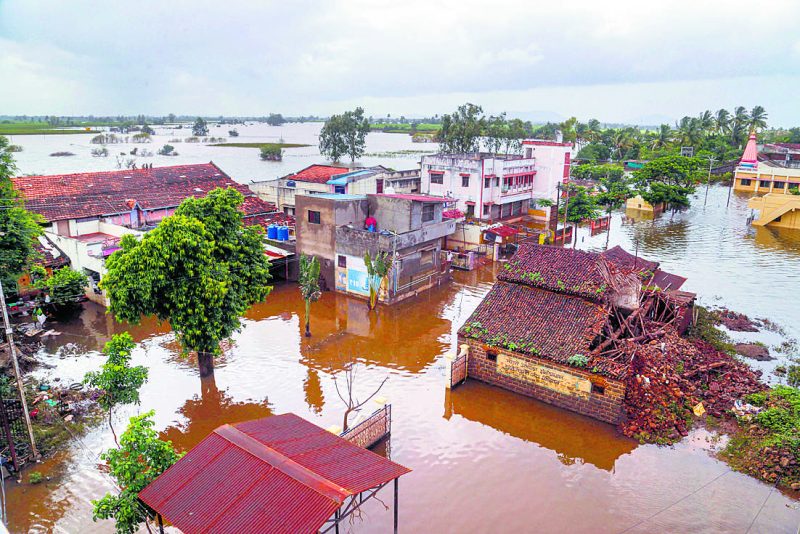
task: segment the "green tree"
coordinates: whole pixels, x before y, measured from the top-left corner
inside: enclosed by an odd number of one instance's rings
[[[731,122],[731,114],[724,108],[717,111],[714,117],[714,126],[716,134],[725,135],[730,132]]]
[[[506,120],[506,114],[503,113],[499,116],[492,116],[487,119],[485,131],[485,143],[487,151],[491,153],[496,154],[500,152],[501,148],[505,143],[508,136],[508,124]]]
[[[34,279],[33,286],[36,288],[47,292],[50,297],[51,304],[57,308],[64,309],[74,308],[80,301],[79,299],[84,295],[84,289],[88,286],[87,276],[69,267],[63,267],[54,271],[49,277],[46,271],[43,267],[36,265],[31,268],[31,274]]]
[[[369,289],[369,306],[370,310],[375,309],[377,302],[381,285],[387,278],[393,263],[393,257],[387,252],[380,251],[372,258],[367,250],[364,256],[364,262],[367,270]]]
[[[208,135],[208,126],[206,121],[202,117],[198,117],[193,124],[192,129],[193,136],[202,137]]]
[[[0,136],[0,274],[3,286],[9,290],[16,288],[16,282],[20,276],[31,263],[35,256],[34,239],[43,232],[40,225],[43,220],[39,215],[27,211],[24,206],[24,200],[20,194],[14,187],[11,179],[17,169],[10,148],[9,140],[5,136]]]
[[[149,136],[155,135],[155,131],[146,123],[144,123],[142,127],[141,132],[144,134],[151,135]]]
[[[173,216],[168,217],[140,240],[130,235],[123,236],[120,250],[111,255],[106,262],[107,272],[100,284],[110,299],[109,310],[120,320],[137,324],[144,315],[155,315],[160,321],[168,321],[177,335],[184,352],[196,351],[201,378],[213,374],[213,357],[220,353],[220,343],[240,328],[240,317],[252,304],[263,301],[269,293],[270,265],[264,253],[261,228],[243,225],[243,214],[239,209],[245,197],[233,188],[212,190],[205,198],[191,198],[184,200]]]
[[[482,114],[483,111],[481,107],[470,103],[466,103],[458,108],[453,114],[447,114],[442,117],[442,126],[440,134],[442,151],[452,153],[467,153],[479,151],[480,146],[480,139],[484,131],[486,121]]]
[[[566,212],[567,221],[577,224],[584,220],[596,219],[598,215],[598,207],[595,197],[591,196],[586,187],[571,185],[568,205],[565,203],[559,210],[562,215]]]
[[[107,359],[101,370],[86,373],[84,383],[91,387],[101,390],[102,394],[98,399],[99,406],[108,412],[108,423],[114,437],[115,443],[119,446],[112,422],[112,412],[116,406],[126,404],[140,404],[139,388],[146,382],[148,375],[148,369],[143,366],[130,367],[131,353],[135,346],[133,339],[127,331],[113,336],[111,340],[104,347],[103,352]]]
[[[271,144],[261,146],[260,151],[260,158],[265,161],[280,161],[282,158],[282,150],[279,145]]]
[[[310,307],[311,303],[318,301],[321,296],[321,292],[319,284],[320,268],[319,260],[314,256],[301,255],[298,283],[301,294],[305,302],[305,336],[310,338]]]
[[[139,524],[155,518],[155,512],[138,499],[138,493],[181,458],[183,454],[177,453],[170,442],[159,439],[152,420],[154,412],[150,411],[142,415],[132,417],[128,427],[121,436],[119,448],[111,449],[101,454],[101,458],[107,462],[110,475],[115,481],[120,493],[114,494],[108,493],[101,499],[92,501],[93,507],[93,520],[102,519],[115,519],[117,534],[134,534],[139,528]]]
[[[612,169],[610,165],[605,165],[606,169],[606,175],[600,177],[598,186],[599,192],[595,198],[598,205],[606,206],[606,212],[609,217],[613,210],[621,208],[630,197],[634,194],[629,182],[622,169],[618,167]],[[606,250],[608,247],[610,236],[610,223],[607,232]]]
[[[281,114],[277,114],[271,113],[266,120],[267,124],[271,126],[279,126],[287,122],[285,118]]]
[[[347,155],[354,161],[365,153],[366,143],[366,136],[370,129],[369,120],[365,117],[363,108],[359,107],[352,111],[348,111],[340,115],[333,115],[325,123],[320,133],[319,142],[320,153],[337,162],[342,156]]]
[[[654,182],[661,182],[682,187],[693,188],[702,178],[703,159],[699,157],[687,157],[676,155],[654,158],[644,164],[642,169],[634,172],[634,176],[639,185],[645,187]]]
[[[750,112],[749,121],[748,125],[750,130],[757,131],[766,128],[767,124],[767,120],[768,116],[764,108],[760,105],[756,105]]]

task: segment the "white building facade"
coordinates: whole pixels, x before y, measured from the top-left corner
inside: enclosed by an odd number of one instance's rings
[[[440,154],[424,156],[421,161],[421,192],[432,195],[449,197],[457,200],[457,207],[469,217],[480,220],[494,220],[510,218],[527,214],[532,200],[545,199],[556,201],[558,183],[569,176],[571,144],[526,139],[523,143],[524,155],[502,155],[482,153],[456,154]]]

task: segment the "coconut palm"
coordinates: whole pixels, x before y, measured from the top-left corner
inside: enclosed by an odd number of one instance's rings
[[[713,129],[714,125],[714,116],[710,110],[707,110],[700,114],[698,118],[700,128],[706,136],[710,134]]]
[[[729,112],[725,109],[719,109],[716,113],[714,117],[714,125],[716,133],[723,135],[729,133],[731,126],[731,116]]]
[[[767,114],[765,110],[762,106],[758,105],[751,110],[748,125],[750,130],[759,130],[767,127]]]
[[[696,146],[700,139],[702,132],[700,119],[692,117],[685,116],[676,124],[677,136],[683,146]]]
[[[653,149],[666,148],[672,140],[673,136],[673,132],[668,124],[661,124],[659,129],[652,140],[651,144],[651,148]]]

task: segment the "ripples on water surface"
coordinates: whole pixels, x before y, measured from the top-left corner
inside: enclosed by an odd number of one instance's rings
[[[150,380],[142,389],[142,406],[126,408],[116,416],[118,429],[129,415],[155,409],[158,428],[181,449],[192,447],[218,425],[292,411],[324,427],[341,423],[342,406],[332,380],[353,357],[361,363],[355,389],[367,394],[388,376],[383,394],[393,403],[393,437],[389,447],[392,458],[414,470],[400,481],[400,524],[405,532],[624,532],[741,532],[745,532],[766,499],[752,532],[796,532],[800,518],[797,503],[752,478],[728,471],[727,465],[709,457],[709,435],[700,429],[672,449],[639,445],[618,435],[613,427],[472,381],[449,393],[443,387],[443,354],[455,350],[455,332],[490,288],[495,268],[491,266],[479,272],[456,273],[454,282],[372,315],[364,302],[327,292],[312,308],[312,339],[301,336],[303,304],[296,286],[277,286],[266,303],[254,307],[217,368],[215,380],[200,382],[193,362],[180,358],[172,334],[150,320],[130,329],[138,343],[133,362],[150,367]],[[691,211],[635,222],[615,216],[610,241],[663,263],[664,268],[689,277],[686,289],[698,292],[703,303],[725,305],[752,316],[773,318],[797,338],[800,310],[791,297],[797,294],[799,235],[747,228],[746,200],[734,197],[726,210],[726,188],[712,188],[707,208],[702,209],[702,195]],[[109,480],[96,469],[98,452],[114,444],[111,435],[102,424],[39,468],[53,480],[37,486],[10,486],[9,518],[12,532],[112,532],[110,522],[91,523],[91,501],[110,489]],[[35,371],[38,376],[77,380],[102,363],[97,350],[113,333],[125,329],[89,304],[82,315],[70,323],[55,326],[65,334],[49,341],[41,355],[54,368]],[[388,532],[393,514],[377,502],[370,502],[362,519],[351,525],[354,532]],[[585,237],[580,233],[579,247],[601,249],[607,236]],[[390,491],[380,496],[391,506]],[[66,351],[59,349],[68,343],[77,344]]]

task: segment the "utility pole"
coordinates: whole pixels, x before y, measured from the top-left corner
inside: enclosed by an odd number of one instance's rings
[[[0,304],[2,311],[6,336],[15,372],[17,385],[19,392],[23,411],[29,436],[31,446],[31,450],[34,460],[39,461],[40,455],[36,446],[34,437],[23,384],[15,346],[13,339],[13,331],[10,324],[2,282],[0,280]]]
[[[707,181],[707,185],[705,193],[704,206],[705,207],[707,203],[707,199],[709,190],[710,182],[710,178],[712,166],[715,159],[713,156],[708,156],[709,164],[708,174]]]

